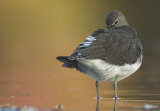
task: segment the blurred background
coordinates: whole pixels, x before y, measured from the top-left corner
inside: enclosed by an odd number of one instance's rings
[[[126,89],[132,90],[138,86],[141,91],[145,91],[156,88],[155,93],[159,93],[158,87],[160,88],[159,84],[160,66],[160,33],[159,29],[160,25],[160,1],[158,0],[93,0],[51,0],[1,0],[0,3],[0,105],[3,107],[13,105],[21,106],[30,105],[42,108],[54,108],[57,104],[61,104],[70,108],[83,108],[72,104],[84,104],[85,108],[91,107],[92,105],[82,102],[84,98],[91,98],[96,96],[96,92],[94,82],[96,82],[87,76],[74,70],[68,69],[61,67],[61,63],[56,60],[56,56],[62,55],[66,56],[71,54],[76,47],[78,45],[85,40],[85,38],[98,28],[106,28],[105,21],[106,15],[112,10],[119,10],[123,12],[127,19],[129,24],[137,30],[139,39],[141,40],[144,50],[144,57],[142,67],[131,77],[124,79],[118,86],[120,94],[125,95],[131,94],[131,92],[123,92]],[[100,82],[100,92],[103,97],[114,97],[112,82]],[[134,81],[139,80],[138,83]]]

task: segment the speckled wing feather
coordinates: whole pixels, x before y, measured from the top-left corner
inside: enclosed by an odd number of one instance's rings
[[[96,37],[96,40],[91,43],[85,50],[80,50],[78,49],[74,52],[80,55],[83,55],[83,58],[88,59],[102,59],[109,63],[116,65],[124,65],[125,63],[130,64],[136,62],[142,52],[142,46],[139,40],[136,36],[136,32],[130,27],[123,27],[116,30],[116,29],[109,31],[109,30],[100,34],[99,33]]]
[[[92,33],[92,34],[87,37],[85,41],[80,44],[76,49],[76,51],[72,54],[70,55],[69,59],[72,60],[73,60],[85,57],[83,54],[77,52],[78,50],[81,51],[85,51],[97,38],[96,39],[97,35],[98,35],[102,33],[104,33],[104,29],[97,29],[97,30]]]

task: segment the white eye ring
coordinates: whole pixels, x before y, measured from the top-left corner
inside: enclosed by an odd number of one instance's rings
[[[119,22],[119,20],[116,20],[114,24],[117,25]]]

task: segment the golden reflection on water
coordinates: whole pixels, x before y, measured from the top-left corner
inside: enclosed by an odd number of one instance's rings
[[[143,0],[130,2],[126,1],[91,1],[62,1],[55,0],[41,1],[36,1],[26,0],[22,1],[18,0],[0,0],[0,11],[1,15],[0,20],[0,73],[0,107],[10,107],[15,104],[18,107],[30,106],[42,109],[52,109],[61,106],[62,110],[90,110],[88,111],[96,110],[97,100],[95,99],[96,95],[95,81],[91,79],[87,76],[74,70],[68,69],[61,67],[61,63],[54,58],[59,55],[70,55],[76,46],[82,42],[92,31],[98,28],[105,28],[104,19],[106,15],[110,10],[117,9],[121,10],[126,16],[129,23],[137,29],[139,37],[141,40],[144,47],[144,58],[142,66],[138,72],[118,83],[118,94],[120,98],[117,102],[117,110],[146,110],[146,105],[153,105],[157,106],[156,110],[158,110],[160,106],[160,84],[159,80],[160,52],[157,48],[159,46],[159,28],[158,21],[160,16],[156,13],[150,13],[159,10],[159,6],[158,3],[145,1],[145,5]],[[100,96],[104,98],[99,100],[99,109],[104,110],[114,110],[115,100],[114,102],[113,82],[100,82]],[[148,23],[153,18],[149,16],[153,16],[155,17],[153,21]]]
[[[1,106],[5,107],[16,105],[19,107],[27,106],[31,106],[36,107],[42,109],[49,109],[56,108],[57,104],[63,106],[65,110],[73,110],[71,109],[80,110],[95,110],[97,106],[97,100],[95,99],[96,95],[95,81],[91,79],[85,75],[69,69],[62,69],[65,73],[59,73],[53,74],[46,71],[42,72],[39,72],[39,74],[31,73],[33,72],[28,72],[23,70],[18,73],[13,70],[8,70],[1,76],[0,81],[0,102]],[[127,109],[132,110],[142,108],[140,109],[144,109],[144,105],[154,105],[158,107],[160,106],[160,93],[159,86],[160,82],[155,79],[157,78],[152,78],[145,76],[151,73],[151,72],[141,72],[139,71],[130,77],[118,83],[118,96],[121,98],[117,102],[117,109]],[[99,102],[99,109],[113,110],[115,104],[114,97],[113,82],[100,82],[100,95],[102,98]],[[152,72],[152,74],[153,75],[157,75],[156,72]],[[69,73],[73,71],[74,73]],[[151,79],[149,83],[149,79]]]

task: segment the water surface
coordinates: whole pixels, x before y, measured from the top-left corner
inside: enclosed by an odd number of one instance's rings
[[[115,109],[119,111],[129,110],[130,111],[134,110],[141,111],[152,110],[156,111],[160,110],[160,83],[159,79],[160,77],[158,69],[154,71],[139,71],[127,78],[119,82],[118,83],[118,95],[120,99],[116,101],[112,98],[114,98],[113,82],[100,82],[100,93],[101,99],[97,102],[96,95],[95,81],[91,79],[87,76],[81,73],[77,72],[73,70],[61,68],[58,63],[59,68],[55,74],[47,72],[46,71],[37,73],[24,71],[24,69],[17,71],[10,69],[3,70],[4,74],[0,77],[0,105],[1,109],[4,108],[11,108],[10,110],[16,107],[19,108],[26,108],[30,106],[30,108],[35,108],[41,110],[49,109],[52,110],[57,110],[80,111],[95,111],[97,108],[101,111],[106,110],[111,111]],[[61,71],[64,73],[57,73]]]

